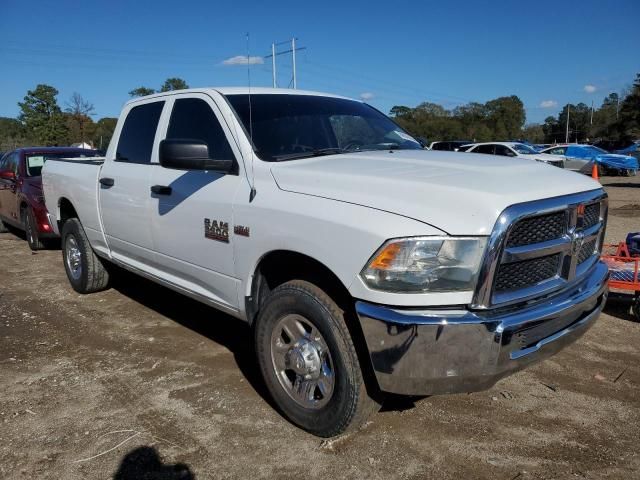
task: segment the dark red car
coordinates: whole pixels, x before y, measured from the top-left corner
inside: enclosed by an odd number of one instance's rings
[[[29,147],[14,150],[5,154],[0,161],[0,232],[7,232],[6,226],[11,226],[25,231],[26,238],[31,249],[36,250],[44,248],[46,240],[57,237],[51,228],[43,195],[41,173],[44,162],[49,158],[68,158],[97,156],[98,152],[94,150],[65,147]]]

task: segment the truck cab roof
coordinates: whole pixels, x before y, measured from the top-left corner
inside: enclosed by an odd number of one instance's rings
[[[351,98],[322,92],[283,88],[253,87],[206,87],[204,88],[195,88],[156,93],[151,95],[141,97],[137,97],[128,101],[126,105],[138,102],[142,100],[146,100],[178,94],[191,93],[204,93],[213,92],[225,95],[245,95],[249,94],[254,95],[272,94],[283,95],[295,95],[318,96],[333,98],[338,98],[361,102],[361,100]]]

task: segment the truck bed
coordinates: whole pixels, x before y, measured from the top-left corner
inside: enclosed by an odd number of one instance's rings
[[[58,223],[66,201],[75,207],[77,214],[83,225],[90,241],[99,248],[105,245],[99,214],[99,202],[98,198],[99,186],[98,180],[105,157],[87,157],[83,158],[50,159],[46,162],[42,172],[43,190],[46,204],[54,230],[60,233]]]

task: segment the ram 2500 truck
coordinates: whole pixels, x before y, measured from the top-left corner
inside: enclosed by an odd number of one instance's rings
[[[110,264],[116,264],[247,321],[253,327],[256,356],[266,385],[278,408],[294,423],[315,434],[328,437],[358,426],[379,407],[385,393],[425,395],[476,391],[489,388],[502,377],[553,354],[578,338],[594,323],[606,301],[608,269],[599,261],[607,214],[607,197],[600,185],[587,177],[536,162],[452,152],[429,152],[391,120],[365,103],[332,95],[281,89],[212,88],[169,92],[132,100],[124,106],[105,158],[48,161],[44,167],[44,191],[51,222],[61,234],[64,266],[73,289],[84,294],[107,288]],[[213,315],[209,322],[225,322]]]

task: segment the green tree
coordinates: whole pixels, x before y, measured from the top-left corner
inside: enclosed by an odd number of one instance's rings
[[[493,132],[494,140],[504,140],[515,139],[519,137],[525,122],[526,116],[523,103],[516,95],[505,97],[500,97],[490,101],[485,104],[486,114],[486,124]]]
[[[95,123],[96,127],[93,136],[93,140],[92,142],[95,147],[101,150],[106,150],[110,142],[117,123],[117,118],[105,117],[100,119]]]
[[[86,134],[87,127],[92,128],[93,121],[90,117],[94,111],[94,106],[83,98],[79,93],[74,92],[66,107],[65,111],[68,115],[69,134],[69,138],[72,143],[77,142],[83,143],[86,141],[84,140],[91,136]]]
[[[411,114],[413,109],[410,109],[412,108],[406,106],[396,105],[391,108],[390,113],[389,111],[390,116],[397,117],[402,117],[407,116]]]
[[[171,91],[175,90],[188,89],[189,87],[183,79],[175,77],[173,77],[165,80],[164,84],[160,87],[160,92],[164,92]]]
[[[525,126],[522,132],[522,137],[531,143],[544,143],[545,135],[542,124],[530,124]]]
[[[19,121],[17,119],[5,117],[0,117],[0,151],[10,150],[22,146],[24,146],[29,143],[27,137],[24,125]]]
[[[154,89],[148,88],[149,87],[140,86],[130,91],[129,94],[132,97],[140,97],[150,95],[156,93]]]
[[[24,124],[28,135],[33,137],[34,141],[42,145],[58,145],[66,143],[67,139],[67,128],[66,123],[56,99],[59,91],[50,85],[40,84],[33,90],[29,90],[23,101],[18,103],[21,110],[19,120]]]
[[[621,138],[635,139],[640,138],[640,72],[636,77],[636,78],[629,94],[625,97],[620,106],[618,124],[619,122],[619,130]]]

